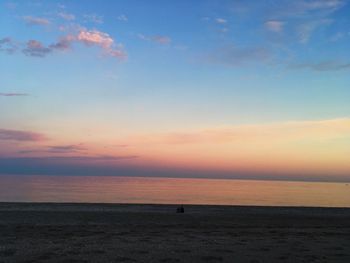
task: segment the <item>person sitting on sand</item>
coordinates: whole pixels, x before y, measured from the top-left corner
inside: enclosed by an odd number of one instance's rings
[[[184,213],[184,208],[182,204],[181,206],[177,208],[176,212],[179,213]]]

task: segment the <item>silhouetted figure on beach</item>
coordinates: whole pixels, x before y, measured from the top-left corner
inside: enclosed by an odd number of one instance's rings
[[[176,213],[184,213],[184,208],[182,204],[181,206],[177,208]]]

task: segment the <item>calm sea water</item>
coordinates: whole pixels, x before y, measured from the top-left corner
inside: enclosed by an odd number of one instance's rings
[[[205,204],[228,205],[255,205],[278,206],[311,206],[334,207],[350,207],[350,185],[345,183],[288,182],[282,181],[225,180],[205,179],[186,179],[127,177],[85,176],[0,176],[0,201],[5,202],[85,202],[118,203],[143,203],[166,204]]]

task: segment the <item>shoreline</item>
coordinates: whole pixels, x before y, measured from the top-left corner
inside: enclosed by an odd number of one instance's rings
[[[0,211],[8,208],[12,207],[12,209],[25,208],[41,208],[45,209],[64,208],[77,208],[81,209],[85,207],[86,208],[99,207],[119,209],[125,207],[134,208],[132,207],[138,208],[142,207],[147,208],[156,207],[160,208],[171,207],[177,207],[181,205],[188,207],[195,208],[196,211],[201,208],[212,209],[225,209],[229,210],[242,209],[251,210],[249,209],[268,210],[315,210],[313,211],[320,210],[342,210],[346,211],[347,209],[350,213],[350,203],[349,207],[339,206],[296,206],[286,206],[264,205],[238,205],[206,204],[193,204],[171,203],[166,204],[162,203],[123,203],[101,202],[34,202],[30,201],[26,202],[16,202],[0,201]]]

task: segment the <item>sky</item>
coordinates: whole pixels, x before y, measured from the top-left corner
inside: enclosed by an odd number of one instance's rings
[[[287,0],[215,1],[211,0],[143,1],[72,0],[68,1],[14,1],[0,0],[0,174],[160,176],[321,181],[350,181],[350,3],[346,0]]]

